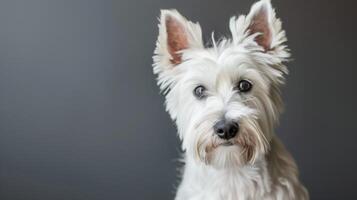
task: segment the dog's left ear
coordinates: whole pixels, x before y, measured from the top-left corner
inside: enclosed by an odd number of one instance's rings
[[[253,34],[257,33],[260,34],[255,37],[255,41],[261,46],[263,47],[265,51],[269,51],[272,47],[271,46],[274,34],[274,31],[273,24],[276,19],[274,10],[273,10],[271,5],[270,0],[262,0],[252,5],[250,12],[247,16],[247,19],[249,23],[248,30],[249,28],[249,34]]]
[[[244,38],[248,36],[254,36],[254,39],[257,44],[262,47],[265,52],[269,52],[272,54],[277,54],[277,56],[281,58],[285,58],[289,57],[288,51],[283,43],[287,41],[286,37],[285,32],[282,28],[280,19],[276,18],[275,10],[272,7],[270,0],[261,0],[253,4],[249,13],[246,17],[241,15],[237,20],[235,17],[231,18],[230,25],[230,29],[232,33],[233,39],[237,44]]]

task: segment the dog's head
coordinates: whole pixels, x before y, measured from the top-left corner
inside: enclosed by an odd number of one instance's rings
[[[203,45],[201,29],[199,24],[190,22],[175,10],[163,10],[161,14],[157,44],[154,57],[154,73],[158,75],[158,83],[166,98],[166,108],[177,125],[183,148],[187,154],[196,160],[217,167],[227,167],[239,165],[254,161],[265,154],[269,148],[269,143],[272,137],[274,125],[278,122],[278,117],[282,109],[282,105],[279,88],[284,82],[284,75],[288,72],[283,63],[290,56],[284,43],[286,40],[285,33],[281,28],[281,22],[276,17],[269,0],[261,0],[253,5],[250,12],[247,16],[232,17],[229,22],[232,38],[223,38],[217,42],[212,38],[211,48]]]

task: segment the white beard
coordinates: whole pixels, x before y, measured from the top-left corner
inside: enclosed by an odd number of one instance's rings
[[[307,191],[298,179],[297,168],[293,159],[276,137],[271,142],[271,149],[265,157],[258,158],[254,164],[248,164],[238,167],[222,168],[218,169],[206,164],[198,162],[189,155],[185,156],[185,168],[184,166],[182,181],[178,189],[175,200],[252,200],[256,199],[273,200],[305,200],[309,199]]]

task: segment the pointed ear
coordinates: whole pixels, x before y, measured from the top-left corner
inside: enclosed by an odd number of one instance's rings
[[[174,66],[180,64],[182,61],[182,51],[191,48],[202,48],[203,46],[201,29],[199,25],[191,22],[181,15],[175,10],[162,10],[161,13],[159,28],[159,34],[156,46],[155,55],[156,53],[156,60],[153,61],[157,64],[162,65],[162,67]]]
[[[281,28],[280,22],[275,16],[275,12],[271,5],[270,0],[261,0],[253,5],[248,15],[247,14],[247,19],[249,23],[248,28],[250,34],[257,34],[255,40],[257,44],[263,47],[265,51],[273,50],[273,42]]]

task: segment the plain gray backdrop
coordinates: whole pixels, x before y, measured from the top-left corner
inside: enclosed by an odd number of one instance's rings
[[[115,1],[92,0],[0,0],[0,200],[126,200],[164,200],[173,199],[177,178],[177,170],[180,147],[175,128],[163,106],[164,98],[159,93],[152,70],[152,54],[158,31],[157,26],[160,8],[176,8],[184,15],[202,25],[205,39],[210,38],[210,32],[214,30],[217,36],[228,35],[228,20],[231,15],[247,13],[253,1],[249,0],[121,0]],[[310,192],[312,199],[356,199],[357,160],[356,103],[357,99],[356,90],[356,22],[357,18],[356,5],[353,1],[299,0],[273,0],[273,5],[277,10],[277,14],[283,21],[283,26],[287,33],[294,60],[288,64],[290,72],[283,94],[287,108],[276,131],[294,156],[299,166],[302,180]]]

